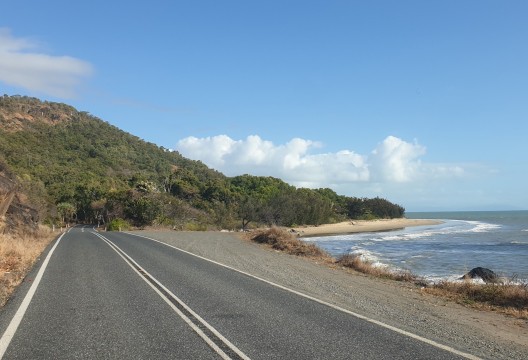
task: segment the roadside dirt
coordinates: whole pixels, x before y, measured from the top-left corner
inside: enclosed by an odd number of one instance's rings
[[[330,265],[285,254],[251,242],[234,233],[207,232],[136,231],[136,234],[156,239],[168,243],[181,249],[303,293],[348,310],[468,353],[487,359],[528,359],[528,321],[516,319],[500,314],[466,308],[462,306],[422,292],[420,288],[410,284],[372,278],[359,273]]]

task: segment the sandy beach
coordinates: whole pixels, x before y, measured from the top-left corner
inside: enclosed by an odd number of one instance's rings
[[[291,228],[300,233],[300,236],[305,237],[343,234],[365,232],[372,232],[396,230],[414,226],[431,225],[441,224],[441,221],[424,219],[413,219],[400,218],[396,219],[370,220],[357,220],[342,222],[334,224],[325,224],[317,226],[304,226]]]

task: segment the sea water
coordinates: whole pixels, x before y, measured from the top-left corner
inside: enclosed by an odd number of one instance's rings
[[[346,254],[357,254],[378,265],[398,269],[407,270],[432,281],[457,279],[475,267],[485,267],[504,277],[516,282],[528,283],[528,211],[485,211],[481,212],[439,212],[407,213],[405,217],[415,219],[439,219],[442,224],[412,227],[395,231],[352,234],[305,238],[304,240],[313,242],[334,256]]]

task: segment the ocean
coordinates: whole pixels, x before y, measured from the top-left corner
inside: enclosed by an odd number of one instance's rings
[[[504,277],[516,282],[528,283],[528,211],[479,211],[475,212],[419,212],[406,213],[406,218],[419,219],[437,219],[443,222],[438,225],[411,227],[395,231],[352,234],[305,238],[305,241],[313,242],[334,256],[350,253],[361,254],[364,258],[381,266],[387,266],[394,269],[408,270],[431,281],[447,280],[454,281],[475,267],[485,267]]]

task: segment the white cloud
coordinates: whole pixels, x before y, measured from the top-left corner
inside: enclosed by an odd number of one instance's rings
[[[375,188],[381,192],[385,187],[402,186],[431,179],[460,177],[465,175],[464,167],[458,165],[422,163],[421,158],[426,152],[426,148],[416,142],[410,143],[393,136],[387,136],[369,155],[362,155],[350,150],[343,150],[333,153],[315,152],[323,146],[315,141],[294,138],[285,144],[277,145],[256,135],[249,136],[243,140],[234,140],[225,135],[203,138],[189,137],[179,141],[176,147],[178,151],[188,158],[202,161],[209,166],[231,176],[247,174],[277,177],[297,186],[314,188],[321,187],[328,187],[336,189],[362,189],[371,193]]]
[[[38,52],[38,44],[27,39],[13,37],[8,29],[0,27],[0,81],[12,86],[19,87],[32,91],[62,98],[70,98],[74,96],[75,90],[82,78],[92,75],[93,69],[89,63],[69,56],[56,56],[48,55]]]
[[[189,137],[179,141],[176,148],[183,156],[202,161],[206,164],[229,175],[250,174],[275,176],[294,181],[323,181],[327,178],[319,173],[338,170],[333,168],[337,162],[362,167],[362,162],[358,156],[346,152],[331,155],[327,154],[310,155],[309,150],[321,146],[315,142],[298,138],[294,138],[284,145],[276,145],[269,141],[264,140],[256,135],[249,136],[244,140],[236,141],[225,135],[221,135],[201,139],[194,137]],[[351,176],[345,169],[342,178],[346,176],[357,179],[357,169],[352,169],[355,175]],[[340,158],[339,160],[325,161],[328,156]],[[324,170],[325,164],[329,166]]]
[[[409,143],[393,136],[388,136],[372,153],[370,160],[372,170],[375,178],[379,180],[391,182],[407,182],[415,180],[421,176],[424,168],[419,158],[426,153],[426,148],[416,143]]]

